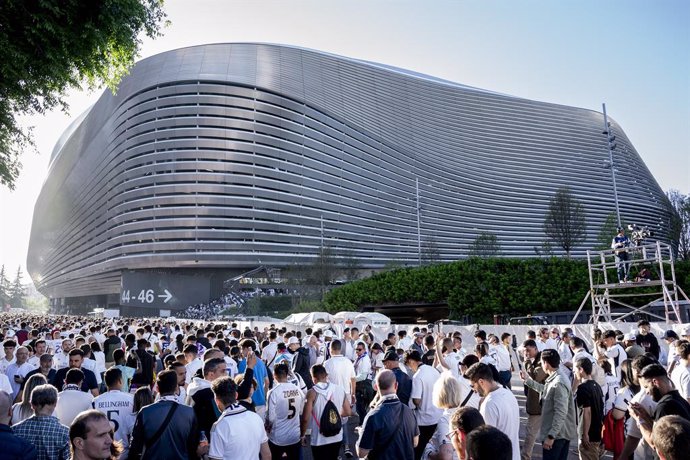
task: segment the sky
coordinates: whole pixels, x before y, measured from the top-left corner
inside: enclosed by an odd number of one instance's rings
[[[141,58],[182,47],[218,42],[258,42],[294,45],[360,59],[392,65],[468,85],[520,97],[601,111],[601,103],[606,103],[607,111],[622,127],[663,190],[675,189],[690,195],[690,4],[687,0],[651,1],[644,0],[500,1],[485,0],[425,1],[360,0],[342,1],[298,1],[166,0],[165,9],[171,24],[157,40],[143,39]],[[23,169],[14,192],[0,186],[0,214],[5,218],[0,230],[0,262],[12,276],[19,266],[25,269],[34,204],[44,180],[53,146],[70,123],[99,98],[100,92],[69,92],[70,113],[55,112],[21,119],[33,128],[39,154],[27,153],[22,157]]]

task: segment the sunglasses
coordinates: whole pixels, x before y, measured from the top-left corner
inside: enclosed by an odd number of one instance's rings
[[[356,351],[364,351],[364,349],[362,348],[357,348]]]

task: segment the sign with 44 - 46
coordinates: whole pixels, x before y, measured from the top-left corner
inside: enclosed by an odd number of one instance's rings
[[[162,272],[150,272],[126,271],[122,274],[120,297],[120,304],[124,306],[145,307],[179,309],[192,305],[208,302],[210,285],[209,280],[203,277],[182,275]]]

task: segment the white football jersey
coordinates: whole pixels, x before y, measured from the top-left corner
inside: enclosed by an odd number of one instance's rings
[[[93,408],[105,414],[115,430],[115,440],[121,441],[126,450],[129,446],[129,436],[132,430],[135,419],[135,415],[133,412],[133,395],[116,390],[111,390],[96,397],[93,401]]]
[[[300,420],[305,400],[302,392],[294,383],[284,382],[277,385],[269,391],[267,401],[267,419],[271,425],[271,430],[269,434],[269,440],[274,444],[281,446],[285,446],[294,444],[300,441]]]

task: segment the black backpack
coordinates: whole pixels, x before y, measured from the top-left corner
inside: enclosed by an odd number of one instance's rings
[[[332,401],[330,397],[326,402],[322,413],[320,419],[317,423],[320,434],[326,437],[331,437],[339,434],[342,428],[342,420],[338,409]]]

